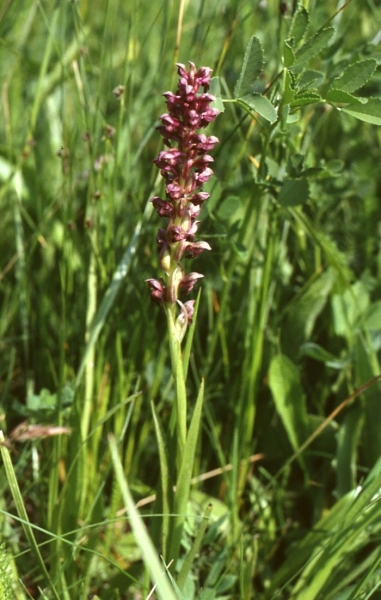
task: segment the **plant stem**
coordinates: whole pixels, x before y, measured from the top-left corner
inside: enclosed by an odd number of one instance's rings
[[[176,328],[175,317],[175,305],[169,304],[164,305],[167,320],[170,352],[172,371],[175,387],[175,406],[176,438],[177,442],[176,447],[176,456],[177,464],[181,465],[187,433],[186,430],[187,404],[186,391],[181,353],[181,345]]]

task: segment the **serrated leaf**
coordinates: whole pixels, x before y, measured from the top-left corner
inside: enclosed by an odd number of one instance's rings
[[[287,69],[288,68],[295,62],[295,54],[291,46],[287,40],[284,44],[284,65]]]
[[[278,197],[278,201],[281,205],[286,206],[295,206],[303,204],[308,200],[309,194],[309,185],[307,179],[292,179],[284,181]]]
[[[210,81],[210,86],[209,90],[212,95],[215,96],[215,100],[213,102],[211,106],[218,109],[220,113],[223,113],[225,109],[221,96],[220,81],[219,77],[213,77]]]
[[[330,102],[352,104],[350,103],[359,104],[366,102],[366,100],[358,98],[347,92],[343,90],[334,88],[328,91],[326,95],[326,100]]]
[[[300,384],[299,372],[295,364],[288,358],[285,355],[279,354],[272,359],[269,370],[269,386],[279,415],[287,432],[289,440],[294,451],[297,451],[302,442],[305,440],[308,420],[304,393]]]
[[[275,122],[277,119],[277,113],[272,103],[264,96],[258,93],[254,93],[243,96],[239,99],[249,106],[264,118],[271,123]]]
[[[348,66],[340,77],[334,80],[334,87],[350,93],[355,91],[364,86],[370,78],[371,78],[377,67],[377,60],[370,58],[355,63]]]
[[[290,104],[290,106],[295,107],[299,107],[314,103],[323,101],[323,99],[318,93],[310,91],[307,92],[299,94],[298,95]]]
[[[309,70],[305,70],[298,79],[297,84],[298,89],[306,89],[310,88],[314,83],[316,88],[319,85],[324,81],[325,75],[323,72],[316,70],[311,69]]]
[[[293,41],[293,46],[298,46],[303,40],[307,32],[309,24],[309,14],[307,10],[303,6],[299,6],[293,17],[290,29],[289,36]]]
[[[328,44],[335,30],[332,26],[328,28],[319,31],[302,46],[296,53],[296,57],[295,62],[292,66],[292,69],[302,66],[310,60],[325,48]]]
[[[263,68],[263,50],[260,41],[254,36],[252,36],[247,47],[239,79],[238,80],[234,89],[234,97],[239,98],[247,94],[251,91],[252,87]]]
[[[291,73],[287,70],[285,74],[284,85],[283,100],[285,104],[289,104],[294,98],[295,93],[294,90],[294,80]]]
[[[370,98],[366,104],[355,104],[343,107],[341,110],[365,122],[381,126],[381,98]]]

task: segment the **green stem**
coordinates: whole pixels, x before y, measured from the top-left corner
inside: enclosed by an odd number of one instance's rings
[[[179,339],[176,327],[176,322],[175,305],[169,304],[164,304],[165,311],[167,319],[169,343],[172,371],[175,387],[175,410],[176,436],[177,443],[176,454],[177,465],[181,465],[182,461],[187,433],[186,427],[187,411],[187,404],[186,391],[183,367],[181,355],[181,343]]]

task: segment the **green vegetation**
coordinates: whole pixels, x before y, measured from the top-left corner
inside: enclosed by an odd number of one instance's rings
[[[361,600],[381,598],[381,401],[381,203],[381,76],[381,11],[373,0],[208,1],[85,0],[57,2],[6,0],[0,8],[0,251],[0,430],[0,599],[115,600],[150,598],[189,600]],[[196,316],[180,351],[168,337],[165,310],[151,301],[145,279],[161,277],[155,237],[162,223],[149,200],[165,190],[153,160],[164,146],[156,127],[166,107],[162,94],[177,87],[176,62],[213,67],[211,90],[221,113],[206,131],[221,141],[212,151],[214,176],[203,187],[211,196],[203,205],[196,240],[206,240],[213,249],[183,265],[205,276],[187,298],[197,299]],[[173,433],[185,430],[184,440]]]

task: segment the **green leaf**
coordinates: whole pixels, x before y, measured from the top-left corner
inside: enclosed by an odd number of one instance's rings
[[[379,332],[380,328],[381,318],[381,300],[377,300],[372,302],[366,314],[366,324],[367,328],[371,331]]]
[[[376,125],[381,125],[381,98],[370,98],[366,104],[361,104],[345,106],[341,110],[357,118],[362,121]]]
[[[291,25],[289,33],[289,37],[292,41],[292,45],[297,46],[302,42],[307,32],[309,24],[309,14],[307,10],[303,6],[299,5],[298,10],[294,14]]]
[[[254,93],[243,96],[239,99],[246,104],[271,123],[274,123],[277,119],[277,113],[272,103],[264,96],[258,93]]]
[[[156,588],[159,599],[176,600],[176,595],[163,571],[163,568],[157,556],[157,551],[150,538],[143,520],[136,506],[130,491],[119,455],[115,438],[109,435],[109,444],[113,466],[115,473],[130,520],[131,525],[137,543],[141,549],[145,565],[157,587]]]
[[[295,452],[306,438],[307,426],[308,421],[305,398],[303,391],[300,384],[298,369],[294,363],[284,355],[280,354],[272,358],[269,371],[269,384],[276,407],[278,413],[282,421],[293,449]]]
[[[327,366],[336,369],[342,369],[348,364],[349,360],[341,360],[337,358],[332,354],[319,345],[315,343],[311,342],[307,342],[300,347],[300,351],[301,355],[307,356],[325,364]]]
[[[287,40],[284,44],[284,65],[287,69],[288,68],[295,62],[295,55],[294,51],[288,42]]]
[[[291,68],[294,69],[299,67],[305,64],[315,56],[321,52],[328,44],[335,31],[333,27],[328,27],[330,28],[323,29],[319,31],[311,38],[297,51],[296,56],[295,62]]]
[[[180,572],[178,576],[178,586],[182,589],[186,581],[197,554],[201,546],[204,536],[206,530],[209,524],[210,517],[213,507],[213,503],[209,502],[203,512],[203,517],[199,526],[198,525],[198,530],[191,548],[190,549],[183,562]]]
[[[362,412],[362,407],[358,403],[349,408],[344,417],[337,434],[337,458],[336,475],[337,479],[336,492],[339,498],[355,487],[356,483],[357,462],[358,446],[360,439],[361,428],[363,423]]]
[[[347,92],[353,92],[364,86],[373,75],[377,67],[377,62],[375,59],[369,58],[350,65],[345,69],[341,76],[334,80],[334,87]]]
[[[169,498],[171,493],[171,488],[173,484],[170,477],[170,473],[168,463],[168,456],[164,432],[153,401],[151,401],[151,405],[153,420],[159,455],[160,473],[162,504],[161,508],[162,518],[162,529],[161,533],[162,543],[162,549],[163,555],[166,555],[166,546],[168,538],[169,526],[170,528],[169,521],[171,511]]]
[[[148,222],[153,210],[152,203],[147,201],[142,218],[137,223],[129,243],[113,275],[112,280],[107,289],[91,324],[85,350],[83,354],[79,369],[78,369],[75,382],[75,387],[77,390],[80,384],[90,357],[93,352],[102,329],[113,306],[119,291],[132,265],[134,256],[138,247],[143,223]]]
[[[319,85],[324,81],[325,75],[323,72],[317,70],[311,69],[303,71],[297,81],[297,85],[298,89],[302,89],[305,90],[309,88],[315,83],[315,87]]]
[[[290,104],[291,107],[299,107],[318,102],[322,102],[323,98],[318,93],[311,91],[305,91],[307,92],[300,93]]]
[[[352,104],[350,103],[358,104],[362,104],[366,103],[366,99],[356,97],[341,89],[331,88],[326,95],[326,100],[330,102],[339,103],[343,103]]]
[[[284,80],[283,103],[288,104],[292,102],[294,98],[295,93],[294,89],[295,87],[294,83],[294,79],[291,73],[287,70],[286,69]]]
[[[328,269],[319,276],[312,278],[299,293],[297,298],[294,299],[287,308],[286,313],[282,327],[283,348],[287,355],[297,359],[301,345],[310,339],[314,329],[316,321],[326,304],[328,298],[333,286],[337,280],[337,275],[333,269]],[[327,255],[327,250],[324,246],[324,240],[313,235],[312,239],[321,246],[326,256],[326,261],[333,259]],[[301,210],[297,208],[289,208],[288,210],[294,214]],[[320,231],[317,235],[321,235]]]
[[[176,490],[174,506],[174,526],[169,555],[177,558],[181,541],[183,527],[186,516],[186,509],[189,498],[190,490],[190,483],[193,470],[196,449],[199,433],[201,420],[204,391],[204,380],[202,380],[188,433],[186,439],[183,456],[176,484]]]
[[[308,200],[309,194],[309,185],[307,179],[292,179],[284,181],[278,197],[278,201],[281,205],[286,206],[294,206],[298,205],[303,204]]]
[[[219,219],[232,223],[233,221],[238,219],[242,210],[242,203],[241,199],[237,196],[229,196],[224,198],[218,207],[216,213]]]
[[[364,421],[362,447],[362,459],[364,466],[372,466],[381,455],[381,442],[380,429],[379,425],[381,421],[381,407],[380,398],[381,384],[376,382],[363,392],[362,396],[364,404],[363,413],[365,419]],[[380,370],[376,356],[373,355],[364,338],[363,332],[358,331],[356,336],[354,348],[354,360],[356,380],[356,385],[360,386],[374,377]]]
[[[215,100],[212,102],[211,106],[218,109],[222,114],[225,110],[225,107],[221,97],[220,78],[218,77],[213,77],[210,81],[210,86],[209,90],[212,95],[215,96]]]
[[[367,478],[362,490],[358,494],[359,488],[355,490],[354,499],[347,509],[337,521],[333,523],[330,529],[324,528],[327,538],[323,545],[316,545],[290,596],[290,600],[303,600],[307,598],[318,598],[323,597],[321,593],[329,584],[336,569],[340,567],[347,557],[353,555],[359,548],[364,539],[375,526],[379,517],[380,486],[381,482],[380,474],[374,475],[373,471]],[[324,519],[316,525],[317,531],[323,527]],[[344,496],[342,500],[348,497]]]
[[[239,98],[250,92],[263,67],[263,50],[260,41],[254,35],[250,40],[246,50],[244,59],[239,79],[238,80],[234,89],[234,97]]]
[[[42,576],[50,590],[53,598],[59,600],[59,595],[56,590],[50,574],[46,567],[45,562],[40,552],[40,549],[35,537],[32,526],[25,508],[24,502],[13,465],[9,451],[5,444],[5,439],[2,431],[0,429],[0,452],[3,461],[5,474],[4,480],[7,479],[10,491],[13,498],[14,504],[21,521],[25,537],[29,545],[29,549],[34,555],[35,564],[39,567]]]

